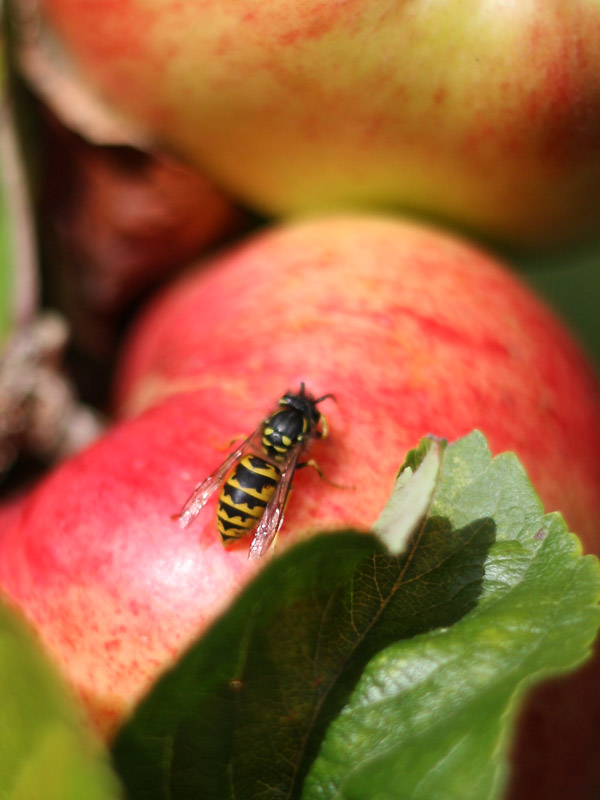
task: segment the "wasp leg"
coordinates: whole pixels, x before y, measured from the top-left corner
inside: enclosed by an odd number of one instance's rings
[[[300,469],[306,467],[313,467],[318,473],[320,478],[328,482],[322,470],[318,464],[314,459],[310,459],[310,460],[303,462],[297,464],[296,469]]]
[[[298,469],[309,466],[315,469],[319,475],[319,477],[332,487],[345,490],[355,490],[356,487],[352,485],[344,485],[333,482],[327,478],[318,464],[313,458],[309,460],[298,464],[296,468]]]
[[[310,437],[316,439],[324,439],[328,437],[329,433],[329,426],[325,415],[321,414],[320,418],[321,424],[321,429],[314,431],[310,433]]]

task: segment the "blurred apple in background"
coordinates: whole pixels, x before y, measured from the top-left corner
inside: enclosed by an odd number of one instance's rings
[[[335,488],[308,469],[297,474],[278,546],[283,549],[307,531],[349,524],[368,528],[386,500],[405,452],[427,432],[453,439],[479,426],[495,451],[515,450],[525,464],[548,510],[561,509],[589,551],[600,552],[597,521],[600,516],[600,399],[590,367],[555,317],[503,266],[470,245],[429,229],[386,218],[330,217],[267,231],[197,268],[158,298],[143,316],[126,348],[115,392],[122,422],[93,447],[56,470],[9,516],[0,551],[0,585],[29,618],[87,706],[97,727],[109,736],[160,672],[225,607],[257,567],[247,559],[248,538],[224,551],[215,529],[214,499],[189,530],[181,530],[171,519],[196,484],[224,459],[223,445],[240,431],[251,432],[286,389],[297,389],[302,380],[313,393],[333,392],[338,399],[322,405],[332,435],[310,449],[331,482],[355,486],[353,491]],[[551,705],[539,700],[522,729],[518,794],[533,781],[542,797],[559,798],[567,780],[571,797],[589,797],[590,777],[600,760],[596,729],[600,700],[589,688],[599,673],[594,665],[585,682],[575,677],[557,684]],[[569,774],[576,763],[582,793]]]
[[[43,47],[28,3],[11,3],[9,20],[14,36],[14,101],[23,135],[26,162],[35,164],[35,207],[40,246],[44,302],[67,316],[73,349],[97,362],[107,359],[112,352],[129,306],[187,262],[248,227],[250,221],[229,196],[198,169],[153,146],[152,141],[107,104],[56,55]]]
[[[131,305],[167,279],[192,258],[209,251],[248,226],[247,216],[201,172],[162,153],[155,153],[124,145],[112,146],[94,144],[66,127],[46,111],[40,117],[40,137],[45,168],[40,190],[38,221],[43,244],[47,298],[69,319],[72,349],[100,362],[114,351],[126,315]]]
[[[50,119],[45,130],[45,151],[47,167],[41,200],[41,224],[58,252],[57,257],[69,267],[63,281],[69,285],[73,303],[89,311],[114,313],[183,264],[221,242],[241,227],[243,217],[241,211],[201,173],[161,153],[152,153],[126,146],[101,146],[90,143],[61,125],[57,120]]]
[[[357,0],[341,3],[289,0],[178,1],[170,0],[38,0],[41,12],[85,75],[125,114],[213,175],[223,185],[258,210],[281,214],[350,207],[400,208],[450,221],[496,239],[531,246],[553,245],[597,234],[600,229],[600,92],[597,73],[600,60],[600,5],[594,0],[536,0],[526,3],[475,0],[440,3]]]

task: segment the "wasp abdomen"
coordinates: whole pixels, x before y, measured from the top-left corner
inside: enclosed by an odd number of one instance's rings
[[[217,529],[224,545],[245,535],[257,525],[260,520],[280,478],[280,470],[274,465],[255,455],[248,455],[241,459],[224,483],[219,500],[217,512]]]

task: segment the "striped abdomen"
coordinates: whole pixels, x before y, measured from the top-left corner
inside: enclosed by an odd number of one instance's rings
[[[276,466],[255,455],[248,455],[241,459],[224,483],[219,500],[217,512],[217,529],[224,544],[242,537],[251,531],[259,522],[280,478],[280,471]]]

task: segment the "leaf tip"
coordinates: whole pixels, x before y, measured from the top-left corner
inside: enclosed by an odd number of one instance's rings
[[[405,547],[412,533],[425,515],[431,503],[440,470],[442,457],[446,445],[446,441],[430,435],[420,440],[417,447],[410,451],[398,473],[391,497],[373,526],[373,530],[378,538],[383,542],[392,555],[398,555]]]

